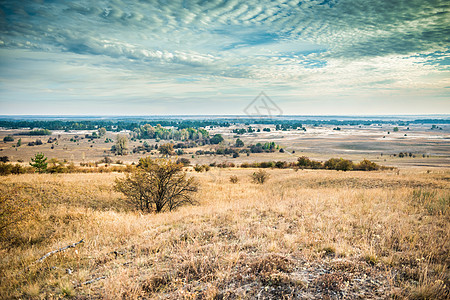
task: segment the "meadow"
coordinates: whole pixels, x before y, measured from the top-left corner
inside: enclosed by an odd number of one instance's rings
[[[3,176],[0,185],[1,201],[16,209],[16,221],[1,232],[0,294],[3,299],[25,298],[38,299],[76,298],[83,299],[305,299],[386,299],[444,299],[450,297],[449,251],[450,247],[450,171],[445,168],[428,169],[418,168],[366,172],[352,171],[269,169],[270,179],[262,185],[252,182],[250,176],[255,169],[213,168],[208,172],[198,173],[187,167],[187,173],[198,181],[200,189],[194,196],[198,204],[159,214],[143,214],[133,209],[123,195],[114,190],[114,179],[125,175],[120,173],[58,174],[26,174]],[[44,257],[49,252],[82,241],[70,248]],[[237,176],[238,183],[230,183],[230,176]]]

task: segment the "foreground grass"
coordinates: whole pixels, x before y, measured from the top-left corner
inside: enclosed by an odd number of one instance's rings
[[[196,196],[199,205],[156,215],[143,215],[130,209],[121,195],[112,190],[114,178],[123,174],[12,175],[4,178],[0,188],[3,194],[14,194],[17,199],[28,199],[36,212],[32,217],[8,229],[2,236],[0,255],[0,295],[4,298],[59,298],[63,297],[124,299],[147,298],[288,298],[379,298],[392,297],[416,299],[441,299],[449,297],[450,204],[449,173],[445,171],[428,173],[421,170],[398,174],[394,172],[359,172],[270,170],[271,178],[264,186],[252,183],[249,176],[254,170],[230,169],[214,169],[206,173],[195,174],[202,188]],[[45,253],[76,242],[83,239],[84,243],[36,263]],[[236,185],[229,181],[230,175],[236,175],[239,181]]]

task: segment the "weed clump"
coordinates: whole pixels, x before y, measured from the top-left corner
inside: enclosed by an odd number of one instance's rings
[[[198,164],[194,166],[194,170],[199,173],[204,172],[208,172],[210,170],[210,166],[205,164],[206,165],[200,165]]]
[[[332,257],[336,255],[336,249],[334,247],[328,246],[323,248],[318,252],[321,252],[323,256],[328,256]]]
[[[420,190],[414,190],[412,194],[411,200],[413,207],[423,208],[425,212],[429,215],[446,215],[450,209],[450,195],[445,195],[438,197],[436,191],[419,189]]]
[[[239,180],[237,176],[236,175],[232,175],[231,177],[230,175],[230,182],[234,184],[236,184]]]
[[[279,285],[277,284],[288,282],[289,278],[288,274],[293,271],[293,265],[291,261],[285,257],[278,255],[274,254],[263,258],[264,259],[257,260],[250,264],[249,269],[252,274],[258,276],[261,281],[267,284],[274,285]]]
[[[257,183],[258,184],[263,184],[268,180],[270,176],[269,175],[266,171],[262,170],[257,170],[259,171],[255,172],[251,175],[252,177],[253,182]]]
[[[319,276],[315,281],[318,287],[319,287],[324,290],[328,291],[329,290],[334,291],[336,292],[341,290],[344,286],[345,282],[347,282],[351,279],[345,274],[341,272],[335,272],[333,273],[327,273]]]

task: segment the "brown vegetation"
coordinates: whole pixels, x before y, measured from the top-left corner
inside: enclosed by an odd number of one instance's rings
[[[187,177],[182,164],[175,163],[169,160],[160,159],[158,160],[153,160],[149,157],[141,159],[138,166],[131,174],[127,174],[125,179],[116,179],[115,189],[123,194],[133,203],[135,207],[145,212],[150,212],[154,211],[158,213],[164,210],[171,211],[185,204],[192,204],[195,202],[190,194],[197,191],[197,185],[193,177]]]
[[[263,184],[269,179],[269,175],[266,171],[262,170],[257,170],[259,171],[254,172],[251,177],[253,181],[254,182],[259,184]]]
[[[422,170],[395,172],[340,172],[329,170],[304,170],[270,169],[271,180],[262,185],[252,183],[251,176],[255,169],[213,169],[209,172],[195,174],[201,188],[194,198],[200,205],[180,207],[177,211],[142,215],[124,201],[122,194],[114,191],[114,180],[126,176],[118,173],[96,174],[25,174],[2,177],[0,192],[24,203],[31,199],[39,205],[33,206],[34,214],[27,219],[20,218],[20,226],[11,226],[1,235],[0,294],[2,298],[57,298],[66,297],[122,299],[155,298],[181,299],[205,298],[265,298],[377,298],[444,299],[449,297],[450,205],[449,172],[445,171],[426,172]],[[41,262],[36,261],[47,253],[75,243],[84,239],[84,243],[53,254]],[[240,177],[239,185],[229,181],[231,175]]]

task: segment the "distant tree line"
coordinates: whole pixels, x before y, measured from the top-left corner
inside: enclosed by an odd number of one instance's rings
[[[395,124],[398,126],[407,126],[410,124],[450,124],[450,119],[420,119],[404,121],[400,120],[388,120],[376,119],[372,120],[350,119],[346,120],[332,119],[326,120],[321,117],[317,117],[316,119],[297,120],[293,118],[291,119],[276,118],[268,119],[244,119],[246,118],[238,119],[222,119],[233,125],[238,124],[243,124],[248,126],[253,124],[280,125],[282,130],[284,128],[289,129],[302,128],[306,125],[313,126],[331,125],[338,126],[342,126],[346,125],[353,126],[364,125],[364,126],[388,124]]]
[[[164,127],[172,127],[179,130],[191,128],[197,129],[202,128],[227,127],[234,125],[243,124],[250,127],[246,129],[236,129],[232,131],[238,134],[259,131],[252,128],[251,125],[258,124],[275,125],[277,130],[301,129],[305,130],[305,125],[317,127],[325,125],[338,126],[356,126],[361,125],[368,126],[372,125],[393,124],[400,126],[407,126],[411,124],[450,124],[450,119],[420,119],[404,121],[402,120],[386,120],[380,119],[369,120],[351,119],[347,120],[331,119],[326,120],[320,117],[313,119],[303,119],[301,120],[293,118],[286,119],[282,118],[265,119],[240,118],[200,119],[187,119],[167,118],[155,119],[134,117],[130,118],[111,118],[107,119],[64,119],[66,120],[39,119],[35,120],[0,118],[0,127],[9,129],[32,128],[37,128],[49,130],[95,130],[99,128],[104,128],[108,131],[113,132],[119,132],[123,130],[135,131],[145,124],[155,127],[159,124]],[[266,127],[264,131],[268,131]]]
[[[170,155],[175,154],[180,155],[184,154],[183,149],[212,144],[218,144],[224,141],[223,137],[219,134],[217,134],[212,137],[209,136],[209,132],[202,128],[198,129],[191,128],[178,130],[174,129],[168,129],[161,126],[156,126],[156,127],[144,125],[139,128],[139,133],[135,132],[133,140],[140,139],[148,139],[152,138],[157,140],[171,140],[171,142],[164,145],[168,146],[169,144],[172,150],[179,149],[176,151],[170,151],[167,153],[162,153],[163,149],[159,149],[157,144],[151,145],[146,141],[143,142],[142,146],[137,146],[132,149],[132,153],[141,153],[150,152],[153,150],[159,150],[162,154],[166,154]],[[115,152],[116,147],[112,146],[111,151]],[[174,140],[179,142],[174,143]]]
[[[46,129],[35,129],[30,131],[17,133],[17,135],[21,135],[38,136],[46,135],[50,135],[53,133],[50,130]]]
[[[262,143],[258,143],[254,145],[250,145],[244,148],[244,144],[242,140],[237,139],[235,144],[231,147],[221,147],[217,149],[203,150],[198,150],[194,153],[197,155],[232,155],[234,159],[240,156],[238,155],[243,153],[248,155],[251,153],[261,153],[265,152],[267,153],[274,152],[280,149],[280,152],[284,152],[280,146],[273,142],[267,142],[263,144]]]
[[[292,129],[297,130],[295,129],[307,130],[303,127],[303,123],[297,123],[299,122],[285,123],[284,122],[279,124],[275,123],[275,131],[286,131]],[[261,129],[255,129],[251,126],[250,126],[246,128],[237,128],[232,130],[232,133],[234,133],[238,135],[241,135],[246,133],[261,132]],[[262,131],[267,132],[271,132],[271,128],[266,127],[262,129]],[[267,122],[263,122],[261,123],[265,124]],[[267,123],[267,124],[274,124],[272,123]]]
[[[195,128],[191,127],[179,129],[171,128],[166,128],[159,124],[153,126],[150,124],[146,124],[135,128],[133,133],[133,137],[139,139],[153,139],[172,140],[179,141],[198,140],[209,139],[209,132],[202,128]]]
[[[0,120],[0,127],[11,129],[30,128],[38,128],[50,130],[95,130],[100,128],[104,128],[108,131],[117,132],[124,130],[128,130],[133,131],[143,125],[148,124],[152,126],[156,126],[159,124],[165,127],[172,127],[180,129],[208,127],[229,127],[230,123],[226,121],[216,120],[179,120],[175,119],[167,120],[140,120],[138,121],[134,119],[128,120],[115,120],[109,119],[87,120],[4,120]]]
[[[267,142],[263,144],[261,143],[256,143],[258,144],[247,146],[250,148],[250,152],[253,153],[273,152],[274,152],[281,147],[274,142]]]
[[[338,158],[331,158],[323,163],[323,162],[312,160],[307,157],[303,156],[299,157],[296,163],[297,166],[302,169],[325,169],[334,170],[349,171],[353,170],[368,171],[378,170],[384,168],[369,160],[365,159],[360,162],[355,164],[351,160],[347,160],[342,158],[336,159]]]

